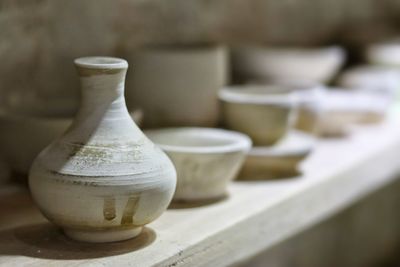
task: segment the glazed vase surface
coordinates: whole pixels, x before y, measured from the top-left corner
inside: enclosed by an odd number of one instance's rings
[[[164,212],[172,199],[176,184],[176,172],[169,158],[146,137],[132,120],[125,105],[124,84],[128,63],[123,59],[104,57],[88,57],[75,60],[75,64],[80,77],[82,102],[75,120],[67,131],[43,150],[34,161],[30,171],[29,184],[34,200],[46,218],[63,229],[66,235],[74,239],[90,242],[110,242],[132,238],[139,234],[143,226],[154,220]]]

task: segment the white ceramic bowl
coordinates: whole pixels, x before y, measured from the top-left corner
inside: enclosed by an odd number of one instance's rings
[[[227,186],[236,176],[251,145],[251,140],[245,135],[227,130],[208,128],[168,128],[164,129],[146,131],[145,133],[151,140],[165,151],[172,161],[177,171],[177,188],[174,197],[174,201],[200,201],[221,198],[227,194]]]
[[[365,123],[377,123],[382,121],[386,115],[391,102],[391,98],[387,96],[375,92],[368,92],[360,90],[345,90],[337,88],[331,88],[326,91],[326,95],[323,99],[322,103],[321,120],[319,129],[322,136],[340,136],[348,134],[349,126],[354,124]]]
[[[313,48],[277,48],[258,46],[246,46],[233,49],[232,58],[234,73],[240,76],[241,80],[268,80],[272,81],[285,79],[288,80],[303,80],[321,83],[329,82],[336,74],[345,61],[345,53],[343,49],[337,46]]]
[[[27,174],[32,163],[36,156],[49,144],[64,132],[69,127],[73,120],[74,116],[70,115],[60,116],[61,115],[54,116],[41,110],[38,113],[37,110],[25,110],[18,112],[14,110],[14,112],[6,111],[0,112],[0,153],[6,162],[10,167],[16,176],[23,177]],[[139,122],[142,118],[142,114],[139,110],[131,113],[134,120]]]
[[[388,67],[372,65],[363,65],[351,68],[345,71],[339,76],[337,84],[341,87],[350,88],[361,89],[369,91],[374,91],[379,92],[390,95],[394,98],[400,90],[400,70],[392,67]]]
[[[291,89],[286,91],[279,87],[259,85],[246,85],[223,88],[219,93],[219,98],[222,104],[221,110],[222,114],[222,119],[224,126],[230,129],[244,133],[250,136],[255,145],[263,145],[267,146],[275,143],[286,134],[288,129],[293,125],[295,118],[296,96]]]
[[[310,82],[298,80],[299,81],[282,80],[278,80],[273,83],[264,83],[264,86],[268,86],[268,88],[272,88],[277,91],[282,90],[283,93],[287,93],[291,92],[295,95],[297,104],[296,102],[297,112],[294,127],[299,130],[313,134],[317,133],[321,116],[321,102],[324,97],[325,87],[317,83]]]
[[[239,175],[239,179],[244,180],[259,180],[281,178],[285,178],[300,175],[299,165],[311,152],[315,145],[315,137],[309,134],[300,131],[292,130],[277,144],[271,147],[253,147],[249,152],[242,169]]]

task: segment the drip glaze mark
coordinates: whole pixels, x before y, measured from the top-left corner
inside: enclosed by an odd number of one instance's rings
[[[135,214],[139,205],[140,195],[136,196],[130,197],[129,198],[125,207],[121,221],[121,225],[129,225],[133,224],[133,217]]]
[[[114,197],[106,197],[105,199],[104,197],[103,213],[104,219],[108,221],[109,221],[113,220],[116,216],[115,199]]]

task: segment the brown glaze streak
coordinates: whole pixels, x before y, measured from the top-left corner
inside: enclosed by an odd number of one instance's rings
[[[105,220],[109,221],[113,220],[116,216],[115,199],[114,197],[106,197],[105,199],[104,197],[103,211],[103,215]]]
[[[140,197],[139,195],[137,196],[129,197],[129,198],[125,207],[121,221],[121,225],[129,225],[133,224],[133,217],[138,209]]]
[[[88,77],[98,75],[107,75],[116,74],[121,72],[125,70],[126,69],[121,68],[101,69],[94,69],[77,67],[77,70],[80,77]]]

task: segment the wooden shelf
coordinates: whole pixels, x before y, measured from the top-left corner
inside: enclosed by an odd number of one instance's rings
[[[158,220],[147,227],[141,236],[133,240],[109,244],[85,244],[69,240],[43,218],[32,203],[26,190],[13,186],[3,186],[0,190],[0,264],[7,266],[67,266],[71,265],[102,266],[219,266],[234,264],[252,256],[285,239],[290,237],[328,217],[362,197],[388,184],[398,178],[400,171],[400,129],[398,120],[390,119],[379,126],[362,126],[355,128],[352,135],[344,139],[332,139],[320,141],[315,151],[303,164],[304,174],[300,177],[270,181],[248,182],[235,182],[230,189],[230,196],[222,201],[201,206],[171,208]]]

